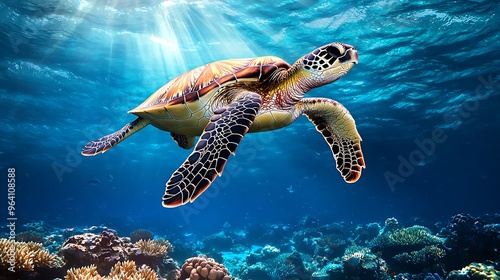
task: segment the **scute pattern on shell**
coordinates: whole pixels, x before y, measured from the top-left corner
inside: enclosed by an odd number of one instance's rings
[[[158,90],[151,96],[134,110],[148,108],[160,104],[167,104],[171,103],[176,104],[196,100],[216,87],[231,81],[236,81],[241,78],[252,78],[256,81],[266,78],[270,73],[279,68],[289,69],[290,65],[280,58],[272,56],[261,57],[248,59],[240,59],[224,60],[211,63],[198,67],[175,78]]]
[[[182,265],[181,272],[177,278],[177,280],[232,280],[233,278],[229,273],[225,266],[216,262],[214,259],[203,256],[200,256],[187,259],[185,263]]]

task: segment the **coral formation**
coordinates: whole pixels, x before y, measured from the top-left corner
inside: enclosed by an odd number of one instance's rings
[[[301,254],[297,252],[293,252],[293,253],[288,256],[287,256],[286,260],[287,264],[291,265],[292,268],[294,273],[291,275],[286,275],[287,279],[291,278],[292,277],[303,280],[310,279],[311,274],[306,268],[302,259],[302,258]]]
[[[155,272],[150,268],[146,266],[141,267],[137,270],[135,262],[131,261],[125,261],[116,263],[110,272],[108,276],[99,276],[96,265],[92,265],[79,268],[72,268],[68,270],[65,280],[157,280],[158,278]]]
[[[279,253],[278,249],[275,247],[267,245],[267,246],[255,249],[246,257],[245,262],[238,267],[233,267],[233,271],[238,271],[240,278],[245,279],[274,280],[272,279],[310,279],[312,272],[313,271],[317,270],[317,261],[306,254],[302,254],[298,252],[286,253]]]
[[[342,259],[343,269],[342,275],[344,279],[391,279],[387,273],[388,269],[384,260],[371,253],[370,249],[365,247],[352,246],[352,247],[347,248],[345,253]]]
[[[145,240],[143,241],[151,240],[154,238],[154,234],[150,231],[146,229],[139,229],[134,231],[129,235],[131,242],[135,243],[139,241],[140,240]]]
[[[465,267],[460,270],[455,270],[450,272],[445,280],[463,280],[467,279],[480,280],[500,280],[500,272],[496,270],[492,265],[488,265],[481,263],[472,263]]]
[[[89,265],[91,266],[86,266],[78,268],[70,268],[67,272],[66,277],[65,275],[65,280],[99,280],[103,278],[98,274],[96,265]]]
[[[277,279],[310,280],[344,279],[357,280],[371,279],[380,280],[443,280],[447,271],[451,271],[446,279],[499,279],[498,264],[500,257],[500,215],[477,218],[467,214],[459,214],[452,217],[447,225],[422,221],[417,221],[439,232],[438,236],[433,234],[428,227],[418,226],[404,227],[394,218],[388,218],[382,228],[378,222],[362,225],[339,223],[321,225],[313,218],[309,217],[303,220],[304,226],[278,224],[257,226],[242,229],[227,227],[220,232],[204,238],[192,233],[174,236],[176,252],[171,254],[179,259],[187,259],[181,270],[169,254],[174,251],[172,244],[164,239],[154,239],[151,232],[143,229],[130,234],[139,240],[133,243],[129,237],[118,237],[115,230],[105,230],[99,234],[89,233],[107,227],[95,226],[87,228],[56,228],[39,221],[25,226],[26,231],[17,235],[18,240],[43,240],[45,247],[38,243],[0,240],[2,260],[0,272],[7,272],[10,260],[5,257],[10,252],[8,246],[23,244],[25,249],[15,249],[17,274],[8,274],[7,279],[53,279],[57,278],[76,279],[143,279],[194,280],[233,279],[228,270],[241,279],[273,280]],[[203,256],[192,258],[188,257],[208,251],[211,257],[223,261],[218,263],[213,259]],[[66,264],[48,252],[47,248],[63,256]],[[70,236],[63,245],[64,236]],[[42,253],[32,253],[38,250],[46,251]],[[43,259],[53,259],[44,264]]]
[[[29,230],[30,231],[26,231],[18,233],[17,233],[15,237],[16,241],[25,242],[29,242],[44,243],[44,236],[40,233],[35,231]]]
[[[22,227],[26,230],[29,231],[33,231],[41,233],[45,233],[50,231],[54,228],[52,226],[46,223],[42,220],[38,221],[33,221],[29,223],[25,223]]]
[[[474,217],[468,214],[458,214],[450,218],[447,228],[442,231],[442,235],[446,237],[444,245],[450,249],[445,259],[445,263],[449,269],[459,269],[472,261],[479,262],[483,262],[489,260],[500,260],[500,224],[490,224],[486,221],[480,218]]]
[[[177,266],[173,260],[168,258],[168,253],[173,251],[173,247],[168,240],[161,239],[143,241],[145,240],[140,240],[134,244],[134,248],[135,247],[127,257],[127,259],[132,260],[139,264],[144,264],[159,271],[164,273],[166,275],[170,275],[178,269]],[[140,250],[136,250],[136,248]]]
[[[246,258],[246,264],[251,265],[255,264],[259,262],[265,262],[275,258],[280,254],[280,250],[274,246],[266,245],[264,247],[258,248],[254,251],[249,253]]]
[[[399,223],[397,219],[393,217],[389,218],[388,217],[385,221],[385,224],[383,230],[383,234],[388,234],[400,229]]]
[[[75,267],[88,266],[93,264],[97,266],[99,274],[104,275],[108,274],[111,269],[117,262],[126,260],[128,255],[133,254],[134,250],[139,251],[129,240],[128,238],[120,238],[114,233],[110,231],[104,231],[99,235],[91,233],[86,233],[70,237],[62,246],[61,252],[68,267]]]
[[[273,276],[271,275],[272,271],[270,271],[268,267],[263,263],[262,262],[258,262],[250,265],[246,265],[239,274],[242,279],[254,279],[265,280],[269,280],[273,279]]]
[[[434,245],[430,245],[432,246],[427,246],[420,250],[402,253],[394,256],[393,258],[402,263],[421,264],[425,264],[431,262],[436,262],[445,255],[445,251],[442,249]]]
[[[431,234],[429,229],[425,227],[421,226],[414,226],[410,227],[396,230],[390,233],[384,233],[380,235],[373,239],[370,245],[375,248],[381,248],[399,246],[422,246],[442,244],[442,240],[438,237]]]
[[[224,266],[224,265],[217,263],[214,259],[201,255],[200,256],[187,259],[181,268],[181,272],[177,279],[180,280],[207,280],[228,280],[233,279],[232,277]]]
[[[114,232],[108,231],[104,231],[99,235],[91,233],[86,233],[70,237],[63,245],[61,252],[66,262],[66,267],[77,267],[95,265],[99,274],[106,275],[116,263],[130,260],[140,265],[144,264],[158,270],[163,274],[168,275],[178,269],[172,259],[167,259],[167,254],[173,250],[172,245],[166,240],[162,239],[145,241],[141,240],[134,244],[130,242],[129,237],[120,238]]]
[[[358,225],[354,231],[353,236],[354,234],[354,240],[356,244],[361,245],[366,245],[372,240],[379,235],[381,231],[381,226],[377,223],[370,223],[366,225]]]
[[[443,279],[439,274],[435,273],[422,273],[416,274],[402,273],[397,275],[392,279],[397,280],[443,280]]]
[[[314,238],[313,241],[316,245],[315,254],[326,258],[331,260],[337,257],[342,256],[347,246],[347,243],[344,236],[337,234],[329,234],[316,238]]]
[[[7,271],[12,264],[15,271],[21,270],[24,271],[32,271],[38,268],[52,268],[60,266],[60,259],[56,256],[51,254],[43,248],[42,243],[28,242],[19,242],[6,239],[0,239],[0,271]]]
[[[203,239],[204,251],[208,251],[214,248],[218,248],[222,250],[228,250],[232,247],[234,243],[234,239],[228,234],[225,234],[227,233],[221,231],[221,232],[215,234],[209,235]]]
[[[442,270],[442,264],[441,259],[445,254],[444,249],[437,247],[442,245],[443,241],[438,237],[432,234],[428,228],[421,226],[412,226],[412,227],[397,229],[389,231],[385,231],[370,242],[371,248],[373,252],[379,252],[384,259],[391,270],[397,272],[406,272],[417,273],[424,270],[436,272]]]
[[[142,240],[140,240],[134,244],[136,248],[140,249],[142,254],[159,258],[163,258],[167,256],[168,252],[174,251],[173,250],[173,248],[171,244],[166,240],[165,239],[149,240],[146,241],[141,239]]]

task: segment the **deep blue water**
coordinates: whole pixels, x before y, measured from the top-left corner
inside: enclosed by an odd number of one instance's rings
[[[20,223],[40,219],[59,227],[104,224],[127,230],[146,227],[160,234],[176,231],[194,232],[200,234],[217,232],[226,221],[235,226],[263,223],[296,223],[302,216],[311,215],[326,223],[343,221],[348,223],[379,222],[394,216],[401,220],[416,218],[433,221],[445,221],[452,215],[463,212],[477,215],[500,212],[498,174],[500,150],[500,67],[500,7],[497,1],[380,1],[251,1],[250,5],[240,1],[56,1],[32,1],[0,0],[0,97],[1,121],[0,156],[2,178],[7,178],[7,168],[16,168],[16,215]],[[311,91],[308,95],[335,99],[348,108],[357,122],[367,166],[357,184],[346,184],[336,170],[330,150],[305,116],[284,129],[246,136],[228,163],[223,177],[194,203],[175,209],[162,208],[161,201],[166,181],[190,153],[177,147],[168,133],[148,127],[104,154],[89,158],[80,155],[80,149],[87,142],[116,130],[136,118],[126,113],[175,76],[200,65],[221,59],[276,55],[291,63],[315,48],[335,40],[356,46],[360,62],[340,81]],[[4,198],[0,213],[5,221],[7,204]],[[7,197],[7,182],[3,192]]]

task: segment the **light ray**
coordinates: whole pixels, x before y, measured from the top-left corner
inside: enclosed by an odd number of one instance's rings
[[[148,16],[152,17],[154,23],[150,28],[150,32],[147,36],[149,43],[144,42],[143,37],[138,43],[146,61],[153,59],[156,63],[161,63],[168,77],[172,78],[193,68],[216,60],[256,56],[236,27],[223,17],[224,4],[213,1],[164,1],[152,10]]]

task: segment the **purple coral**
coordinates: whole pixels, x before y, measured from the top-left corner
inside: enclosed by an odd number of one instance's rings
[[[475,218],[469,214],[465,214],[461,213],[451,217],[449,222],[448,224],[448,228],[451,232],[455,232],[457,234],[461,234],[474,233],[478,232],[482,229],[483,225],[483,221],[479,218]]]
[[[446,260],[448,269],[459,269],[473,261],[478,262],[500,258],[500,227],[495,227],[495,224],[489,224],[479,217],[474,217],[469,214],[458,214],[451,217],[445,232],[446,239],[444,243],[448,250]]]

